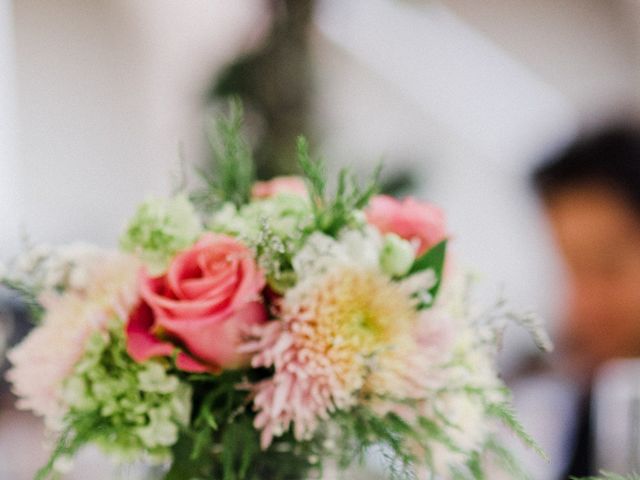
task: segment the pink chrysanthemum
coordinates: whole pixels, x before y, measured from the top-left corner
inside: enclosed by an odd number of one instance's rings
[[[18,408],[32,410],[37,414],[43,416],[48,427],[56,430],[64,412],[64,406],[60,396],[62,383],[82,356],[87,340],[94,332],[103,330],[110,319],[117,318],[124,319],[137,300],[137,279],[138,263],[130,257],[114,253],[106,253],[99,258],[93,258],[90,265],[81,265],[87,272],[86,286],[82,289],[71,289],[61,295],[50,293],[41,299],[46,310],[42,323],[31,332],[23,342],[9,352],[7,356],[13,365],[6,377],[13,385],[13,392],[19,397]]]
[[[320,422],[336,409],[347,409],[368,397],[383,396],[393,392],[408,395],[424,391],[428,376],[423,366],[430,350],[420,345],[416,333],[420,317],[405,289],[379,272],[350,266],[334,269],[319,277],[305,280],[286,293],[280,305],[280,321],[274,321],[256,331],[257,340],[244,346],[247,351],[254,353],[253,367],[274,367],[274,376],[255,386],[253,403],[257,413],[255,427],[262,430],[262,447],[266,448],[275,436],[281,435],[292,425],[296,439],[310,438]]]

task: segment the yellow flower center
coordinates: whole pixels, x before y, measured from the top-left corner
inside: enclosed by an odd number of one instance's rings
[[[417,314],[405,292],[388,278],[378,272],[366,270],[342,269],[327,276],[316,304],[315,319],[319,330],[328,344],[324,346],[335,353],[348,351],[352,354],[367,357],[381,350],[392,348],[400,348],[411,336],[411,331],[415,323]]]

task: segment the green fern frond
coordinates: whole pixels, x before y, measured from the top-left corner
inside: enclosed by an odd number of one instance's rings
[[[379,191],[379,180],[382,167],[378,166],[368,180],[362,186],[351,170],[344,168],[339,173],[335,195],[330,195],[327,190],[327,170],[326,165],[322,159],[313,159],[310,154],[307,140],[302,136],[298,138],[297,149],[298,160],[307,183],[311,200],[314,217],[313,229],[318,230],[330,235],[336,235],[343,227],[356,223],[355,213],[365,207],[373,195]]]
[[[208,136],[212,155],[210,162],[198,171],[204,183],[204,187],[192,194],[191,199],[201,210],[209,210],[226,202],[230,202],[238,206],[244,205],[250,200],[251,188],[255,178],[255,166],[251,147],[242,133],[243,121],[243,110],[242,103],[237,99],[230,100],[229,115],[220,117],[212,131]]]
[[[518,419],[511,405],[507,403],[495,403],[487,405],[487,414],[499,420],[503,423],[528,447],[535,451],[538,455],[546,461],[548,461],[548,457],[533,438],[527,432]]]

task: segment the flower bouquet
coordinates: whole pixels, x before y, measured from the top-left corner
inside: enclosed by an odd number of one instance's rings
[[[8,354],[13,366],[8,374],[20,406],[43,416],[55,442],[51,458],[36,477],[49,478],[85,444],[95,444],[122,461],[155,462],[164,479],[282,479],[321,478],[324,467],[342,470],[376,452],[394,478],[481,478],[485,462],[499,460],[508,467],[516,468],[507,450],[498,442],[497,424],[501,422],[532,447],[536,447],[514,418],[507,389],[495,373],[494,359],[506,321],[514,316],[501,304],[480,313],[469,304],[469,280],[447,256],[447,233],[443,214],[437,207],[409,198],[402,201],[377,193],[379,170],[368,182],[359,182],[345,169],[330,190],[322,161],[311,159],[306,141],[301,138],[296,149],[303,177],[283,177],[255,183],[250,150],[241,134],[241,111],[237,108],[220,122],[215,175],[204,175],[205,188],[143,203],[129,222],[117,251],[79,244],[53,249],[32,247],[9,267],[4,283],[22,292],[38,322],[28,337]],[[548,345],[533,316],[518,319],[532,330],[542,348]]]

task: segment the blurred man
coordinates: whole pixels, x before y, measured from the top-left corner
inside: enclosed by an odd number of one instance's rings
[[[569,282],[566,314],[556,346],[558,350],[557,369],[569,374],[583,390],[573,427],[568,455],[566,479],[570,474],[580,476],[594,473],[594,449],[590,420],[591,400],[590,389],[593,377],[604,363],[615,358],[640,356],[640,132],[629,128],[615,128],[576,142],[558,157],[540,167],[534,174],[534,183],[550,222],[552,233],[565,264]]]

